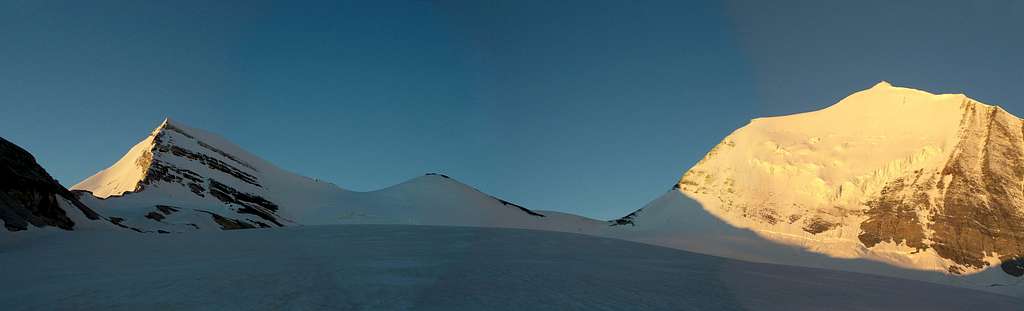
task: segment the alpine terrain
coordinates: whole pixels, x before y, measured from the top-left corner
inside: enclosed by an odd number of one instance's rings
[[[181,124],[167,119],[112,166],[73,186],[71,190],[92,194],[81,196],[87,205],[95,207],[121,224],[142,230],[166,233],[205,229],[233,229],[322,224],[402,224],[457,225],[529,228],[556,228],[568,223],[588,223],[596,221],[555,212],[541,213],[483,193],[442,174],[428,174],[388,188],[369,192],[356,192],[343,189],[333,184],[287,172],[258,157],[217,135]]]
[[[572,256],[584,256],[590,261],[612,260],[624,269],[597,281],[661,289],[666,280],[647,270],[631,280],[628,267],[653,265],[684,280],[695,271],[720,266],[720,260],[693,267],[673,265],[669,260],[694,261],[696,254],[639,248],[633,244],[512,230],[502,232],[488,247],[460,248],[480,242],[476,237],[499,231],[477,228],[468,231],[355,226],[344,229],[318,225],[360,224],[495,227],[569,232],[644,243],[758,263],[727,262],[735,279],[765,284],[782,277],[770,263],[868,273],[1024,296],[1024,121],[995,106],[986,105],[962,95],[936,95],[883,82],[821,110],[793,115],[756,119],[726,137],[662,196],[620,219],[605,221],[551,211],[533,210],[487,194],[443,174],[431,173],[377,191],[359,192],[285,171],[219,136],[167,118],[111,166],[65,190],[26,151],[0,139],[0,215],[8,231],[37,231],[41,234],[9,233],[0,237],[0,253],[19,248],[18,257],[0,256],[4,264],[35,257],[60,258],[73,257],[86,262],[107,263],[112,255],[124,262],[155,262],[162,250],[176,251],[195,244],[193,251],[215,260],[201,265],[159,267],[208,277],[221,269],[215,262],[268,250],[309,253],[308,258],[336,258],[344,248],[330,243],[404,245],[409,240],[451,244],[402,254],[402,261],[375,268],[394,271],[334,284],[407,296],[393,286],[435,284],[440,278],[416,276],[441,266],[473,264],[445,260],[479,249],[495,260],[484,269],[528,268],[550,273],[594,274],[598,266],[582,269]],[[857,288],[879,287],[849,297],[858,298],[911,287],[937,293],[947,290],[917,285],[888,286],[897,280],[853,273],[821,276],[821,270],[789,267],[791,273],[819,275],[785,284],[788,289],[804,288],[800,284],[828,284],[841,277]],[[482,285],[491,279],[473,279],[476,274],[519,282],[519,276],[545,280],[544,274],[459,271],[468,284]],[[288,284],[291,271],[304,276],[313,270],[282,271],[271,262],[277,256],[263,255],[245,265],[270,268],[268,276]],[[402,252],[367,247],[350,260],[363,267]],[[51,268],[17,274],[18,282],[63,275],[55,258]],[[107,230],[63,235],[30,228],[50,226],[70,230],[84,225]],[[744,309],[778,293],[757,292],[729,306]],[[42,302],[52,287],[37,285],[25,305]],[[659,292],[657,301],[673,305],[701,295],[673,296]],[[317,261],[318,276],[344,267],[328,261]],[[504,245],[541,256],[532,259],[489,246]],[[217,230],[279,228],[268,233],[221,233]],[[70,301],[82,302],[86,294],[60,287]],[[662,255],[637,257],[637,263],[617,255],[621,252]],[[118,264],[88,273],[107,276],[123,265]],[[711,293],[734,298],[734,287],[726,286]],[[121,289],[111,279],[89,288]],[[369,291],[359,302],[368,307],[378,306]],[[56,253],[41,245],[63,244],[74,244]],[[88,299],[88,306],[105,306],[101,297]],[[107,253],[92,252],[113,240]],[[579,241],[581,248],[556,241]],[[145,300],[135,306],[160,307]],[[571,284],[547,289],[559,293]],[[624,306],[618,299],[602,306]],[[443,291],[466,285],[446,284]],[[608,298],[630,297],[623,291]],[[418,301],[404,296],[403,305]],[[453,298],[442,304],[467,302]],[[537,238],[526,243],[521,234]],[[151,276],[134,280],[148,284]],[[246,236],[261,240],[243,243]],[[715,278],[701,275],[702,283]],[[159,286],[141,290],[162,291]]]
[[[1018,284],[1024,269],[1024,122],[999,107],[981,103],[961,94],[936,95],[883,82],[867,90],[853,94],[830,107],[817,111],[786,116],[755,119],[726,137],[684,175],[670,193],[621,220],[642,229],[665,245],[688,237],[671,232],[678,229],[664,216],[697,206],[735,229],[730,234],[739,237],[748,232],[779,245],[791,245],[823,256],[811,260],[795,258],[792,253],[783,255],[754,247],[695,246],[688,249],[750,260],[828,267],[878,273],[878,269],[862,267],[867,262],[879,262],[911,270],[934,271],[954,277],[910,276],[916,278],[1016,293],[1020,290],[1003,287]],[[688,205],[680,193],[700,203]],[[731,240],[730,235],[715,237],[721,241]]]

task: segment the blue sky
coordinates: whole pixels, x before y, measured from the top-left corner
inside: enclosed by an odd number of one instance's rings
[[[303,1],[116,1],[0,1],[0,135],[32,151],[51,174],[68,186],[110,165],[166,117],[220,134],[287,170],[330,181],[352,190],[374,190],[429,172],[444,172],[479,189],[534,209],[565,211],[600,218],[624,216],[667,190],[681,174],[724,136],[754,117],[795,113],[823,108],[880,80],[940,93],[963,93],[1024,116],[1018,89],[1024,82],[1024,4],[1012,1],[943,2],[939,1],[861,1],[840,4],[832,1],[366,1],[348,3]]]

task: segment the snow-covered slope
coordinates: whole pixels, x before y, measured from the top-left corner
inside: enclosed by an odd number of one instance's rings
[[[219,136],[166,119],[149,135],[112,166],[77,184],[71,189],[93,193],[82,197],[87,203],[126,225],[158,232],[171,232],[210,228],[227,229],[337,223],[419,224],[509,227],[564,230],[576,223],[600,223],[586,218],[556,213],[549,216],[488,195],[442,174],[428,174],[382,190],[367,192],[349,191],[328,183],[290,173],[277,167]]]
[[[0,219],[8,231],[22,231],[33,227],[37,228],[52,227],[68,230],[91,226],[101,222],[99,215],[78,200],[77,196],[70,192],[55,180],[40,166],[29,152],[0,137]]]
[[[345,192],[329,202],[339,202],[336,207],[319,208],[303,220],[303,224],[415,224],[525,228],[564,231],[578,231],[603,225],[603,222],[573,215],[542,211],[534,211],[518,205],[489,195],[445,175],[439,174],[428,174],[384,189],[368,192]]]
[[[619,220],[622,224],[604,228],[589,234],[622,239],[740,260],[856,272],[942,284],[994,292],[1024,298],[1024,285],[1019,278],[1007,274],[997,267],[966,275],[895,265],[890,262],[871,257],[857,258],[842,258],[808,250],[805,246],[772,240],[753,230],[736,227],[706,211],[702,205],[687,195],[672,189],[635,212],[632,217]]]
[[[999,108],[985,105],[961,95],[937,95],[881,83],[825,109],[797,115],[757,119],[730,135],[682,177],[676,188],[631,215],[608,223],[565,213],[531,210],[486,194],[442,174],[428,174],[388,188],[367,192],[348,191],[332,184],[286,172],[218,136],[167,120],[111,167],[72,187],[95,195],[82,195],[82,200],[120,225],[156,232],[330,224],[409,224],[501,227],[564,231],[618,238],[746,260],[866,272],[997,291],[1022,296],[1021,284],[1022,202],[1024,198],[1024,123]]]
[[[666,223],[667,215],[697,210],[738,229],[714,238],[725,242],[706,247],[707,240],[682,248],[739,258],[770,262],[815,265],[812,261],[794,263],[793,256],[735,243],[752,237],[784,246],[788,245],[823,255],[816,265],[842,266],[865,259],[911,270],[933,271],[950,275],[972,275],[953,282],[968,282],[978,286],[1019,284],[1024,252],[1024,122],[1000,108],[983,104],[959,94],[935,95],[882,82],[870,89],[853,94],[833,106],[817,111],[780,117],[758,118],[729,135],[683,176],[673,191],[620,223],[631,223],[663,244],[695,240],[675,223]],[[687,205],[682,195],[694,198],[700,205]]]
[[[1024,301],[1012,297],[921,282],[854,273],[743,262],[636,243],[571,234],[528,230],[387,225],[355,226],[331,226],[159,235],[89,232],[4,241],[0,235],[0,267],[33,267],[5,270],[0,287],[0,309],[9,311],[66,309],[99,310],[789,310],[1018,310]]]

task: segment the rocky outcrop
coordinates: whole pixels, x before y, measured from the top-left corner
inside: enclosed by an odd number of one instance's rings
[[[0,217],[3,221],[6,229],[10,231],[28,230],[29,225],[37,227],[52,226],[67,230],[73,230],[76,224],[69,216],[62,206],[62,202],[74,207],[86,218],[92,220],[100,219],[99,215],[79,201],[77,197],[52,178],[36,161],[30,153],[16,145],[0,137]]]
[[[258,195],[242,192],[210,178],[210,194],[214,197],[226,204],[241,206],[235,210],[239,213],[255,215],[278,226],[284,226],[278,220],[275,213],[279,207],[274,203]]]
[[[924,228],[919,220],[920,215],[917,211],[922,207],[931,208],[931,200],[927,194],[928,188],[913,188],[914,186],[929,185],[934,185],[930,179],[921,181],[920,171],[912,181],[908,182],[902,177],[893,181],[883,189],[880,196],[867,202],[868,209],[866,213],[868,217],[860,226],[861,232],[859,236],[860,241],[868,247],[872,247],[882,242],[903,243],[918,250],[926,249]],[[908,188],[917,190],[906,193]]]

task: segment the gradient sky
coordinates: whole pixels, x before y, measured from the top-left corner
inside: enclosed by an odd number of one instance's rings
[[[428,172],[443,172],[484,191],[534,209],[565,211],[598,218],[620,217],[661,194],[723,137],[753,118],[820,109],[881,80],[938,93],[965,93],[976,99],[1024,116],[1021,88],[1024,84],[1024,1],[846,1],[575,1],[364,1],[340,4],[336,1],[22,1],[0,0],[0,135],[33,152],[48,171],[68,186],[112,164],[166,117],[222,135],[283,168],[355,190],[376,190]]]

